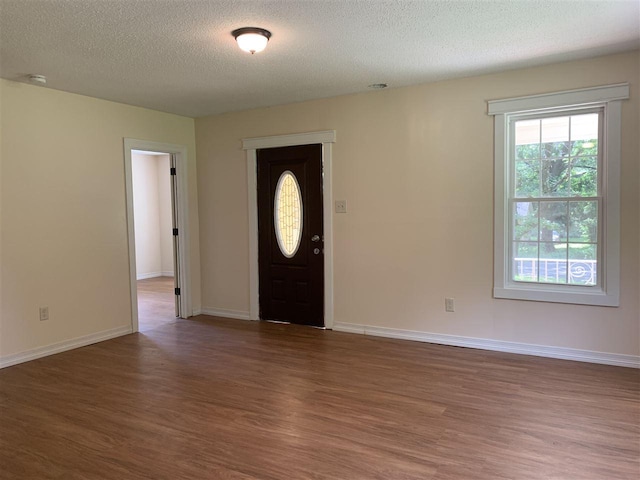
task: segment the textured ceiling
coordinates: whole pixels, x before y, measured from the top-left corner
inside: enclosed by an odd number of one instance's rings
[[[47,87],[193,117],[365,91],[370,84],[384,82],[394,87],[618,52],[640,47],[640,2],[636,0],[575,0],[421,0],[265,0],[259,1],[219,0],[0,0],[0,77],[24,82],[26,74],[36,73],[47,75]],[[260,26],[274,33],[265,51],[253,56],[239,50],[230,32],[242,26]]]

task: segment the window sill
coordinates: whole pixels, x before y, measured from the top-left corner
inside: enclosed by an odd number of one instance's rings
[[[493,292],[496,299],[508,299],[572,304],[598,306],[619,307],[619,295],[607,294],[606,292],[595,287],[587,287],[589,292],[582,292],[578,290],[567,288],[560,289],[542,285],[537,285],[495,287]],[[581,289],[586,287],[577,287]]]

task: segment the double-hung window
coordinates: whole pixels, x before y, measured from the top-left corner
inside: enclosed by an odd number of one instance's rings
[[[489,114],[495,117],[495,194],[494,297],[592,305],[618,306],[619,302],[619,213],[621,102],[629,96],[629,85],[623,84],[489,102]]]

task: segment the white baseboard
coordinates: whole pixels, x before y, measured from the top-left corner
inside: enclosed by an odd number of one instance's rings
[[[640,368],[640,356],[600,352],[568,348],[502,341],[481,338],[458,336],[371,326],[355,324],[336,322],[332,329],[336,331],[409,340],[438,344],[520,354],[562,359],[635,368]]]
[[[0,357],[0,369],[39,358],[89,345],[114,338],[132,333],[132,327],[129,325],[87,335],[49,345],[10,355]]]
[[[162,276],[162,272],[151,272],[149,273],[137,273],[136,275],[136,279],[139,280],[154,278],[160,277]]]
[[[169,277],[174,277],[174,271],[162,271],[160,276]]]
[[[228,318],[244,320],[250,320],[250,313],[246,311],[242,311],[223,309],[206,307],[202,307],[200,314],[215,316]]]
[[[136,274],[136,279],[139,280],[154,278],[163,277],[174,277],[174,272],[172,271],[162,271],[160,272],[154,272],[148,273]]]

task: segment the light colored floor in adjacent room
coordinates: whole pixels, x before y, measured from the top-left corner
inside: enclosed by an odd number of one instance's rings
[[[139,330],[143,332],[177,320],[175,316],[174,291],[174,277],[154,277],[156,278],[145,279],[137,281],[138,296],[138,312]]]

